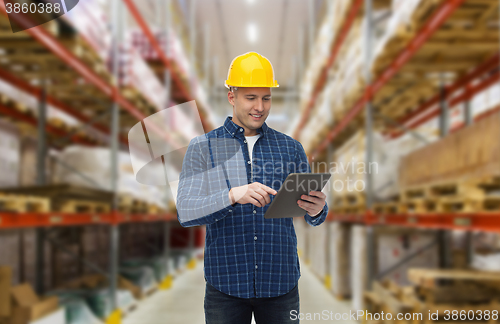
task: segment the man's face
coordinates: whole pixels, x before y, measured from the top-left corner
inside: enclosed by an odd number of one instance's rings
[[[260,87],[241,87],[233,93],[229,90],[228,94],[228,101],[233,107],[233,122],[243,127],[245,131],[245,135],[250,136],[257,134],[256,130],[262,126],[269,114],[271,106],[271,92],[270,88]]]

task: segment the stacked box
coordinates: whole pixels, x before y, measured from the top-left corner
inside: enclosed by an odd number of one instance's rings
[[[479,121],[470,126],[453,133],[442,139],[413,152],[404,157],[399,168],[399,177],[402,189],[443,182],[453,182],[486,179],[500,174],[500,141],[500,113],[496,113]]]

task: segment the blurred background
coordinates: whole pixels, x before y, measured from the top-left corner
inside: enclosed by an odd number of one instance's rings
[[[67,0],[35,1],[45,13],[29,13],[31,1],[6,1],[0,5],[0,324],[203,323],[203,269],[204,227],[183,228],[178,224],[172,193],[164,188],[137,183],[129,153],[128,131],[151,114],[168,109],[165,125],[155,130],[170,143],[188,143],[201,120],[205,133],[220,126],[232,111],[224,84],[232,58],[249,51],[256,51],[271,60],[280,87],[272,90],[272,107],[268,125],[301,141],[315,172],[332,172],[331,186],[325,190],[330,210],[326,223],[313,228],[300,219],[295,220],[302,275],[299,284],[303,322],[356,322],[336,316],[358,310],[407,316],[402,322],[423,323],[436,312],[435,322],[498,323],[498,297],[500,293],[500,34],[500,0]],[[193,99],[197,103],[197,114],[167,108]],[[385,323],[381,318],[357,318],[358,322]],[[49,12],[49,6],[62,8],[66,14]],[[359,180],[362,185],[352,188],[347,185]],[[447,319],[445,309],[458,315]]]

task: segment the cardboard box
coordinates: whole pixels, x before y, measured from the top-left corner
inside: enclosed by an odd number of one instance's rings
[[[54,312],[59,306],[59,302],[58,298],[53,296],[41,299],[37,296],[29,284],[23,284],[11,288],[11,294],[13,306],[9,322],[9,324],[26,324],[41,318]]]
[[[10,291],[12,276],[12,271],[10,267],[0,267],[0,317],[9,317],[11,313],[11,308]]]

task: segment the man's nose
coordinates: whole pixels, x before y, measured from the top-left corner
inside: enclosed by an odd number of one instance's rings
[[[264,106],[263,99],[261,99],[257,101],[256,111],[257,110],[259,112],[263,112],[264,110]]]

